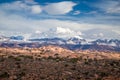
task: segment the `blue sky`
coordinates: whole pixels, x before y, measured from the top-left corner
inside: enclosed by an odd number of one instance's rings
[[[53,29],[57,27],[68,28],[71,30],[78,31],[82,31],[92,29],[100,29],[111,30],[115,32],[120,34],[120,0],[0,0],[0,32],[12,32],[29,33],[37,31],[46,31],[49,29],[53,28]]]

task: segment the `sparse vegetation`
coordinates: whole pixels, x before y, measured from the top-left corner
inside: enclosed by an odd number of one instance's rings
[[[0,74],[0,78],[9,78],[9,76],[8,72],[4,72]]]
[[[16,55],[16,54],[14,55],[10,52],[3,56],[4,53],[0,53],[0,80],[34,80],[32,79],[37,80],[119,80],[120,78],[120,59],[110,58],[111,59],[107,58],[100,59],[96,57],[96,58],[85,57],[85,56],[81,54],[83,53],[77,54],[81,56],[71,58],[66,56],[67,57],[62,56],[64,57],[57,56],[59,55],[55,52],[54,56],[50,55],[46,57],[45,55],[44,57],[42,53],[40,58],[36,53],[29,53],[31,54],[31,55],[20,53]],[[3,51],[1,50],[1,52],[5,52]],[[36,54],[35,56],[33,55]],[[35,50],[37,50],[36,48]],[[30,51],[32,52],[32,50]],[[50,54],[50,51],[49,52]]]

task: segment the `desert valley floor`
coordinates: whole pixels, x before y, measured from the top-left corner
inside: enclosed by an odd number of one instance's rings
[[[118,52],[105,52],[85,50],[85,51],[80,50],[78,51],[73,51],[59,47],[55,46],[43,46],[45,47],[35,48],[8,48],[10,47],[5,48],[1,47],[0,50],[0,80],[120,80],[120,53]]]

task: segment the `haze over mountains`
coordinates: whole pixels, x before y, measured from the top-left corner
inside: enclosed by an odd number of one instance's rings
[[[16,36],[23,36],[25,40],[26,39],[33,39],[48,38],[57,38],[55,37],[60,38],[67,39],[73,37],[75,37],[81,39],[93,40],[100,39],[118,39],[119,41],[120,37],[120,34],[115,32],[111,30],[101,29],[100,28],[92,29],[81,31],[78,30],[76,31],[69,28],[57,27],[55,28],[51,28],[46,31],[36,30],[35,32],[27,33],[19,33],[19,32],[17,33],[13,32],[8,34],[5,32],[2,33],[1,31],[1,36],[7,36],[5,37]]]

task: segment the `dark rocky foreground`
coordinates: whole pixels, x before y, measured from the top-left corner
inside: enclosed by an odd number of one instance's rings
[[[44,46],[46,47],[36,48],[0,48],[0,80],[120,80],[120,54],[116,52],[107,52],[89,51],[71,51],[60,47],[54,46]]]
[[[50,57],[46,58],[37,58],[35,59],[31,56],[16,56],[18,57],[13,56],[9,56],[6,58],[1,56],[0,59],[0,80],[120,80],[120,60],[105,59],[101,60],[93,59],[82,59],[82,57],[80,58],[73,58],[69,59],[65,58],[60,58],[58,57],[54,58]]]

